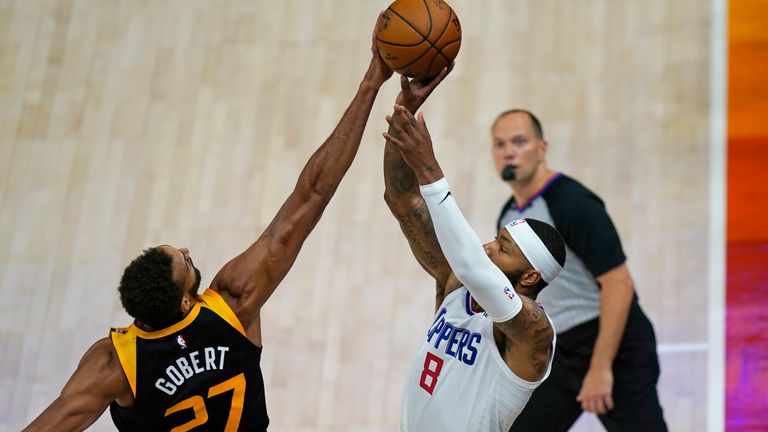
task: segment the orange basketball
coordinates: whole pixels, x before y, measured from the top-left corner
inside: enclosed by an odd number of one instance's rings
[[[457,55],[461,44],[461,27],[458,18],[451,7],[442,0],[395,0],[382,15],[378,23],[376,35],[378,51],[386,64],[398,73],[419,80],[428,79],[438,74],[443,68],[451,63]]]

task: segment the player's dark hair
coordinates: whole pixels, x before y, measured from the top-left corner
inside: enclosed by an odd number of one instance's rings
[[[543,128],[541,123],[537,117],[531,112],[527,110],[515,108],[503,112],[497,116],[493,123],[494,127],[498,120],[507,115],[512,114],[519,113],[526,114],[529,118],[531,122],[535,136],[539,139],[544,139]]]
[[[524,218],[534,232],[545,245],[549,252],[560,266],[564,266],[566,254],[565,249],[565,243],[562,237],[556,229],[547,223],[534,219],[528,218]],[[539,292],[549,284],[542,279],[533,289],[532,298],[535,299]]]
[[[178,320],[181,314],[180,307],[183,295],[181,287],[172,279],[172,257],[158,248],[150,248],[145,250],[127,266],[121,278],[118,289],[122,305],[128,314],[134,318],[156,329],[165,327]]]

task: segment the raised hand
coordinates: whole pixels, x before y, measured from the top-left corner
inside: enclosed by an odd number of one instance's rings
[[[448,67],[446,67],[436,76],[429,81],[418,81],[414,79],[409,79],[405,76],[401,74],[401,92],[397,95],[396,104],[403,106],[412,113],[416,112],[434,90],[453,69],[455,63],[451,63]]]
[[[379,53],[376,42],[376,29],[382,19],[383,11],[381,11],[379,15],[371,37],[371,46],[372,56],[369,68],[366,74],[365,79],[377,88],[381,86],[385,82],[393,75],[393,70],[384,62]]]
[[[385,117],[390,126],[390,131],[384,133],[384,137],[393,144],[414,172],[420,185],[427,184],[444,177],[435,156],[430,135],[422,113],[418,113],[418,118],[414,117],[404,106],[395,105],[393,115]]]

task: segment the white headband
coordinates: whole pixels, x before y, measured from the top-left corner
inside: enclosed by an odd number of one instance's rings
[[[552,255],[538,236],[532,229],[525,219],[517,219],[504,226],[520,248],[524,255],[535,269],[540,272],[542,279],[549,284],[560,272],[562,268]]]

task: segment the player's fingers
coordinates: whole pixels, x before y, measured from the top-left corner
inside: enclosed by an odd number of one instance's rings
[[[403,113],[408,122],[408,123],[411,127],[415,128],[419,125],[416,119],[413,114],[403,107]]]
[[[418,115],[417,122],[420,128],[424,129],[426,132],[427,128],[426,123],[423,113],[424,112],[419,112]]]
[[[393,132],[397,135],[402,135],[403,131],[403,127],[402,125],[403,121],[396,109],[392,116],[387,116],[385,117],[391,128]]]
[[[385,11],[381,10],[377,18],[376,24],[372,32],[372,44],[371,48],[373,53],[374,54],[378,55],[377,42],[377,35],[379,26],[383,17]]]
[[[396,113],[395,115],[397,121],[402,122],[403,129],[412,128],[417,128],[417,123],[415,117],[404,107],[397,104],[395,109]]]
[[[407,118],[404,113],[408,111],[402,106],[400,105],[395,104],[393,108],[393,112],[392,117],[393,121],[400,123],[404,122]]]
[[[410,82],[408,78],[404,75],[401,74],[400,82],[401,84],[401,90],[405,93],[409,93],[410,91],[410,85],[409,87]]]
[[[392,135],[387,132],[384,132],[383,135],[386,140],[390,142],[400,151],[403,146],[403,144],[399,139]]]
[[[448,74],[450,70],[449,69],[448,67],[444,67],[436,77],[430,82],[429,87],[432,88],[436,87]]]
[[[380,26],[384,17],[386,11],[381,9],[377,17],[376,24],[374,27],[372,35],[375,42],[376,38]]]
[[[400,105],[395,105],[394,109],[393,118],[394,123],[402,130],[410,126],[410,123],[408,118],[408,114],[410,114],[406,108]]]

